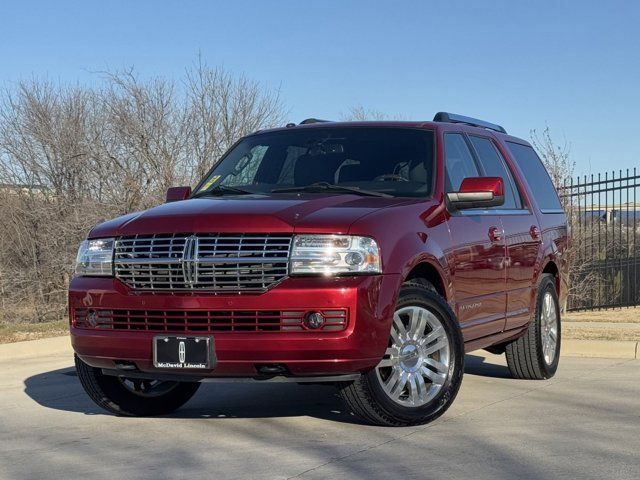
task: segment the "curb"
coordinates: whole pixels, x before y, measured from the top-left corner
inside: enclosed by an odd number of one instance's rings
[[[640,352],[640,342],[632,341],[585,340],[563,339],[562,346],[561,355],[571,357],[613,358],[634,359],[638,359]]]

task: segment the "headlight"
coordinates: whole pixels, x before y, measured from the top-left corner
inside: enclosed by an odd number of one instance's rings
[[[105,238],[103,239],[93,239],[83,241],[78,251],[75,268],[75,275],[80,276],[113,276],[112,262],[114,243],[114,238]]]
[[[320,274],[331,275],[349,273],[381,273],[381,264],[378,246],[372,238],[347,235],[298,235],[294,237],[291,259],[291,274]]]

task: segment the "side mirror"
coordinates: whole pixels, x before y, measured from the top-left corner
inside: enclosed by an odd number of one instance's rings
[[[179,187],[172,187],[168,188],[166,195],[166,203],[188,199],[191,194],[191,187],[187,186],[181,186]]]
[[[499,177],[469,177],[464,179],[458,192],[447,193],[447,196],[450,203],[458,209],[479,208],[483,207],[485,208],[499,206],[504,204],[504,186],[503,179]]]

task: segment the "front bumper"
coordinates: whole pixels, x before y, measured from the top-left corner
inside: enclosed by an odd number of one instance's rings
[[[217,365],[213,371],[179,372],[182,377],[192,374],[196,377],[255,377],[259,375],[258,366],[268,364],[282,365],[291,376],[316,376],[350,374],[369,370],[378,363],[385,350],[400,281],[400,275],[379,275],[344,277],[290,277],[270,291],[260,294],[154,293],[135,292],[115,278],[73,278],[69,290],[69,312],[79,309],[184,310],[188,311],[223,310],[304,310],[347,309],[347,324],[344,330],[337,332],[291,331],[213,332]],[[76,327],[71,323],[71,337],[74,350],[84,362],[95,367],[112,370],[124,362],[132,362],[139,372],[166,374],[171,372],[154,368],[152,358],[152,338],[161,332],[138,330],[108,330]]]

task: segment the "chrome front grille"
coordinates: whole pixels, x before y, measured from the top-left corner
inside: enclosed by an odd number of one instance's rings
[[[146,235],[124,236],[116,239],[114,258],[115,276],[131,287],[140,290],[196,290],[219,291],[264,291],[287,276],[292,236],[285,234],[175,234],[171,235]]]

